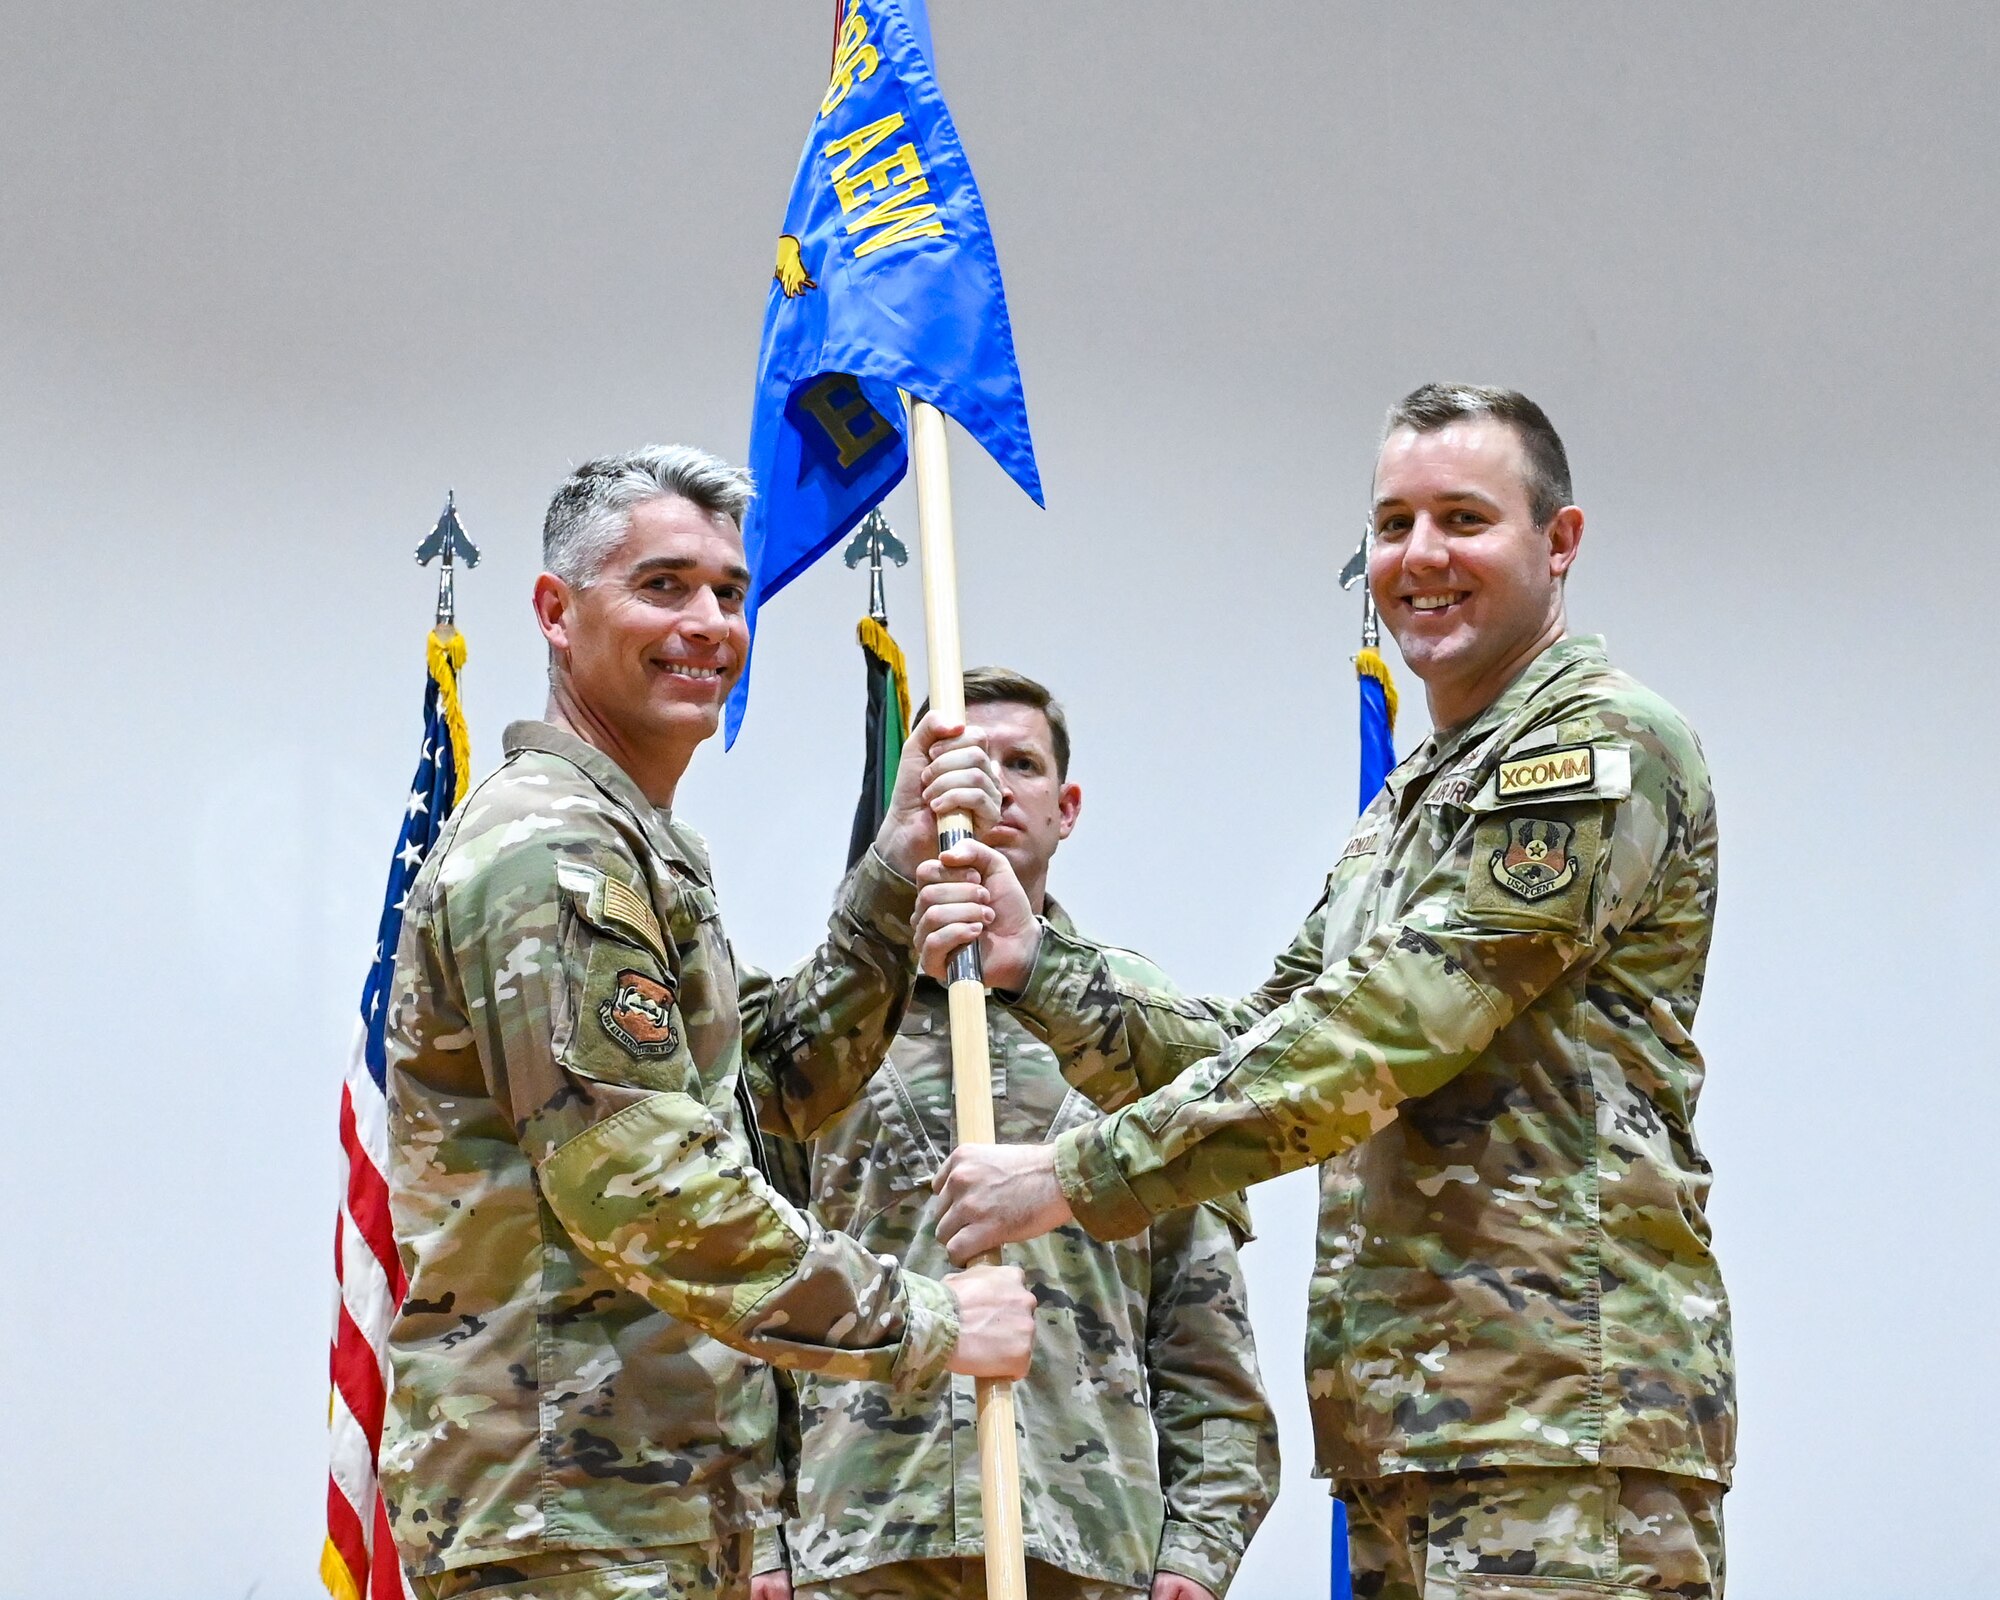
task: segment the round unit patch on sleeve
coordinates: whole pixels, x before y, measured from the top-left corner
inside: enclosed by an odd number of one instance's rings
[[[1562,890],[1573,881],[1579,868],[1571,850],[1576,830],[1570,823],[1531,816],[1507,817],[1505,845],[1491,853],[1488,867],[1497,886],[1524,901],[1539,901]]]
[[[618,971],[613,995],[598,1006],[598,1015],[607,1032],[633,1057],[648,1058],[670,1055],[680,1044],[673,989],[647,972],[629,968]]]

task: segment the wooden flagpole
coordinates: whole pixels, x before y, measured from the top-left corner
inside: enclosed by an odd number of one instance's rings
[[[916,475],[931,707],[944,720],[963,723],[965,713],[954,538],[945,417],[934,405],[910,397],[911,452]],[[981,1378],[975,1382],[988,1600],[1026,1600],[1025,1569],[1015,1403],[1011,1380]],[[996,1143],[984,986],[976,944],[962,949],[952,958],[947,989],[957,1135],[960,1143]],[[941,819],[938,838],[941,852],[971,835],[970,817],[956,812]],[[977,1257],[977,1264],[998,1264],[998,1250]]]

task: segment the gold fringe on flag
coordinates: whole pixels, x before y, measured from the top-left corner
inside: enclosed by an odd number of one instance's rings
[[[331,1536],[323,1541],[318,1570],[323,1584],[332,1600],[363,1600],[355,1578]],[[328,1392],[327,1413],[327,1426],[330,1432],[333,1425],[338,1394],[337,1388],[330,1387]]]
[[[360,1594],[344,1560],[330,1538],[324,1542],[319,1564],[319,1575],[332,1600],[360,1600]]]
[[[863,647],[889,665],[894,683],[902,726],[906,736],[910,727],[911,713],[906,662],[902,650],[885,626],[871,617],[864,616],[858,623],[857,636]]]
[[[458,688],[458,675],[468,658],[465,636],[454,629],[446,639],[434,630],[428,637],[427,659],[430,676],[438,687],[440,707],[451,737],[454,763],[454,806],[463,799],[469,787],[470,764],[470,740]],[[1393,691],[1391,705],[1393,721]]]
[[[1363,647],[1354,660],[1358,677],[1372,678],[1383,687],[1390,730],[1393,734],[1398,708],[1398,695],[1387,664],[1373,647]]]

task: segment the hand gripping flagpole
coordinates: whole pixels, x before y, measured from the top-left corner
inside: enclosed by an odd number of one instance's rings
[[[963,724],[965,713],[954,538],[945,415],[929,402],[910,397],[910,445],[917,484],[931,707],[941,720]],[[1010,1380],[981,1378],[975,1383],[988,1600],[1026,1600],[1025,1562],[1014,1392]],[[996,1143],[984,986],[977,944],[962,947],[950,960],[947,990],[957,1136],[960,1143]],[[940,852],[972,836],[971,819],[955,812],[939,821]],[[977,1257],[975,1264],[999,1264],[998,1250]]]

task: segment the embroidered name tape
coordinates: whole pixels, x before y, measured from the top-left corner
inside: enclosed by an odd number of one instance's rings
[[[1482,786],[1468,769],[1457,769],[1437,780],[1425,794],[1423,804],[1433,809],[1441,809],[1447,806],[1465,808]]]
[[[1353,857],[1376,852],[1384,830],[1379,823],[1365,830],[1357,832],[1349,838],[1338,860],[1343,862]]]
[[[1552,750],[1502,762],[1496,770],[1496,797],[1502,801],[1546,792],[1589,786],[1595,781],[1595,751],[1587,745]]]

